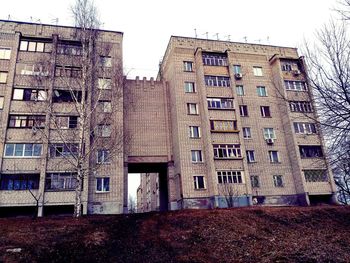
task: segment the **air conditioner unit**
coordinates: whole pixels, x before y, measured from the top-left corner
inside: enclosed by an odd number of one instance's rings
[[[234,77],[235,75],[235,79],[241,79],[243,77],[242,74],[243,73],[235,73]]]
[[[294,70],[292,71],[293,75],[297,76],[301,74],[300,70]]]
[[[266,138],[266,143],[269,144],[273,144],[274,143],[274,139],[270,138],[268,138],[267,140]]]

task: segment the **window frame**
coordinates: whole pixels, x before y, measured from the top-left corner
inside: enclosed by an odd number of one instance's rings
[[[7,47],[0,47],[0,60],[10,60],[11,58],[11,50],[12,52],[11,48]]]
[[[201,163],[205,162],[203,160],[202,150],[191,150],[191,162],[194,163]]]
[[[243,139],[251,139],[252,137],[251,131],[251,127],[242,127],[242,131]]]
[[[242,170],[217,170],[216,172],[218,185],[219,184],[245,184],[243,172]]]
[[[246,105],[239,105],[239,110],[241,118],[242,117],[249,117],[249,115],[248,106]]]
[[[201,131],[200,126],[189,126],[189,138],[194,139],[200,139],[201,137]],[[198,136],[195,136],[196,135]]]
[[[245,96],[245,94],[244,85],[236,85],[236,92],[237,96]]]
[[[255,155],[255,150],[246,150],[246,153],[247,163],[256,163],[257,161]]]
[[[187,114],[190,115],[199,115],[198,106],[198,104],[196,103],[187,103]],[[195,113],[192,112],[193,108],[191,107],[194,107],[195,111]]]
[[[183,71],[186,72],[194,72],[193,69],[193,62],[191,61],[183,61]]]
[[[214,158],[214,159],[221,160],[243,159],[242,154],[241,145],[239,144],[213,144]]]
[[[271,115],[271,111],[270,106],[260,106],[260,109],[261,117],[265,118],[269,118],[273,117]]]
[[[201,175],[194,175],[193,178],[194,186],[194,190],[206,190],[206,183],[205,176]],[[203,181],[201,182],[199,182],[199,181],[200,178]],[[200,183],[202,184],[200,186]],[[199,187],[201,186],[202,186],[203,187]]]
[[[281,163],[280,159],[279,152],[275,150],[269,150],[268,153],[269,153],[269,157],[270,163]]]
[[[274,187],[278,188],[282,188],[286,186],[285,185],[283,175],[273,175],[273,181]]]
[[[267,90],[265,86],[259,86],[255,87],[257,88],[257,93],[259,97],[268,97],[268,95]],[[263,91],[265,92],[260,92]]]
[[[6,71],[0,71],[0,84],[6,84],[8,79],[8,72]]]
[[[262,77],[263,75],[263,68],[260,66],[253,66],[253,75],[258,77]]]
[[[186,81],[185,80],[184,85],[185,93],[196,93],[195,83],[194,82]]]
[[[110,191],[110,177],[96,177],[95,183],[96,183],[95,193],[109,193]],[[98,181],[100,180],[101,182],[101,190],[97,189],[99,188],[98,185],[99,187]]]
[[[250,176],[251,186],[253,188],[260,188],[260,177],[257,175],[252,175]]]

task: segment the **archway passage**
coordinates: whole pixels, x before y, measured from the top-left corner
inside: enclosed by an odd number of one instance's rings
[[[168,173],[167,175],[168,167],[168,163],[128,163],[128,174],[135,173],[139,173],[141,177],[141,181],[136,201],[137,205],[137,212],[160,211],[168,211],[168,205],[169,201],[168,196]],[[127,203],[128,198],[128,194],[126,190],[124,199]],[[151,206],[152,199],[156,204]],[[146,177],[148,178],[146,182]]]

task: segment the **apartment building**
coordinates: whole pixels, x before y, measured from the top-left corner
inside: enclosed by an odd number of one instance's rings
[[[224,196],[231,195],[235,196],[235,204],[240,206],[256,204],[271,205],[303,205],[322,201],[335,202],[335,187],[331,171],[326,160],[321,130],[315,121],[317,117],[312,92],[307,81],[307,72],[303,58],[299,56],[295,48],[279,47],[275,46],[200,39],[172,36],[161,64],[158,79],[168,81],[171,127],[171,136],[175,177],[180,178],[181,190],[177,192],[178,208],[207,207],[224,207],[228,205]]]
[[[140,175],[140,185],[137,189],[137,211],[138,213],[154,211],[159,211],[159,201],[160,203],[159,194],[159,175],[156,173],[144,173]]]
[[[91,159],[85,168],[90,173],[83,178],[81,194],[83,213],[123,213],[123,176],[117,177],[117,174],[123,175],[123,154],[108,157],[110,151],[103,148],[104,141],[109,143],[116,137],[111,133],[116,131],[116,123],[123,131],[122,110],[122,99],[118,106],[121,114],[110,111],[117,102],[113,99],[111,88],[107,86],[116,65],[122,62],[122,33],[111,31],[99,31],[96,41],[97,59],[101,66],[97,72],[91,73],[97,75],[99,82],[83,94],[81,79],[83,63],[82,46],[79,36],[81,32],[78,28],[8,21],[0,21],[0,116],[1,120],[0,165],[0,209],[4,214],[31,212],[38,206],[38,214],[63,213],[72,213],[75,200],[75,190],[77,182],[76,160],[79,138],[80,124],[89,130],[82,135],[85,149]],[[89,107],[86,112],[92,113],[89,122],[82,122],[80,118],[83,96]],[[110,122],[106,124],[107,115]],[[96,111],[90,110],[96,106]]]
[[[99,67],[89,73],[96,78],[88,92],[83,94],[81,89],[82,53],[78,28],[0,20],[0,116],[1,120],[0,163],[0,213],[20,213],[37,209],[39,215],[61,212],[71,213],[75,202],[76,170],[72,164],[78,144],[81,119],[78,106],[83,100],[94,110],[84,132],[84,153],[88,152],[89,160],[85,168],[87,172],[82,184],[82,206],[84,214],[127,213],[127,196],[128,173],[158,174],[158,184],[156,209],[161,211],[191,208],[228,207],[226,196],[234,196],[235,206],[260,205],[306,205],[319,202],[335,202],[335,185],[325,154],[322,133],[315,120],[317,116],[304,62],[295,48],[180,37],[171,37],[156,80],[137,79],[124,81],[122,86],[113,86],[111,80],[122,66],[122,32],[99,30],[97,42]],[[108,148],[115,140],[119,142],[117,153],[112,154],[113,148]]]

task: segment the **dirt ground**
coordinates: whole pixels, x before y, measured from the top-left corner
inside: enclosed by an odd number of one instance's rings
[[[246,208],[207,210],[191,210],[159,213],[107,216],[88,216],[77,220],[69,217],[41,218],[34,220],[30,218],[0,218],[0,262],[154,262],[342,262],[350,262],[350,207],[321,207]],[[20,248],[20,252],[11,250]]]

